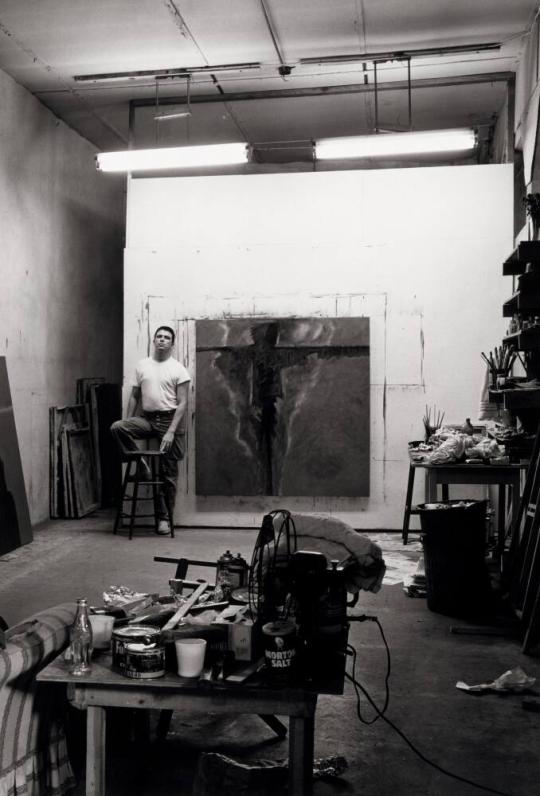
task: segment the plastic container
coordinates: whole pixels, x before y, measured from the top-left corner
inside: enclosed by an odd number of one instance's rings
[[[420,517],[425,564],[427,600],[428,608],[435,612],[458,617],[476,619],[489,614],[493,607],[493,596],[485,557],[487,500],[462,499],[420,504],[416,508]]]

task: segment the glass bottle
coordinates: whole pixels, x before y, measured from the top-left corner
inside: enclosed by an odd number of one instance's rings
[[[91,664],[92,644],[93,642],[91,625],[89,619],[87,600],[83,598],[77,599],[77,610],[73,625],[70,629],[70,657],[69,672],[73,675],[85,675],[91,670]]]
[[[474,428],[472,424],[471,423],[470,418],[466,418],[466,420],[462,427],[462,433],[473,436],[474,432]]]

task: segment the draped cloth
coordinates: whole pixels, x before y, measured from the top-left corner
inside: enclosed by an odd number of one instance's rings
[[[347,561],[346,570],[346,586],[349,593],[354,594],[361,590],[376,592],[380,589],[386,568],[383,560],[381,548],[366,536],[356,531],[348,524],[336,518],[322,514],[307,514],[292,512],[291,516],[296,530],[296,549],[323,553],[329,562],[333,559],[342,562]],[[278,544],[278,557],[286,553],[286,539],[281,539]],[[275,524],[279,524],[279,517],[274,520]]]

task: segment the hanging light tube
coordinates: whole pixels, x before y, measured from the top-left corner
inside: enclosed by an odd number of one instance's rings
[[[336,160],[351,158],[381,157],[399,155],[453,152],[473,150],[477,144],[475,131],[471,129],[453,129],[446,130],[394,133],[382,133],[363,136],[357,136],[323,139],[315,142],[315,151],[316,159],[321,160],[329,159]]]
[[[244,163],[248,161],[248,146],[244,143],[230,143],[217,145],[176,147],[105,152],[96,155],[96,169],[106,172],[122,172],[151,171],[165,169],[187,168],[231,165]]]

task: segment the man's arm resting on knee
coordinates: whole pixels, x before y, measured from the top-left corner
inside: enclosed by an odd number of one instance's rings
[[[138,407],[141,395],[141,388],[138,386],[133,386],[128,402],[126,414],[126,418],[129,419],[135,415]]]
[[[167,431],[163,436],[160,447],[161,452],[166,452],[171,448],[177,428],[185,412],[187,405],[188,386],[190,382],[185,382],[178,385],[176,390],[178,403],[170,425]]]

